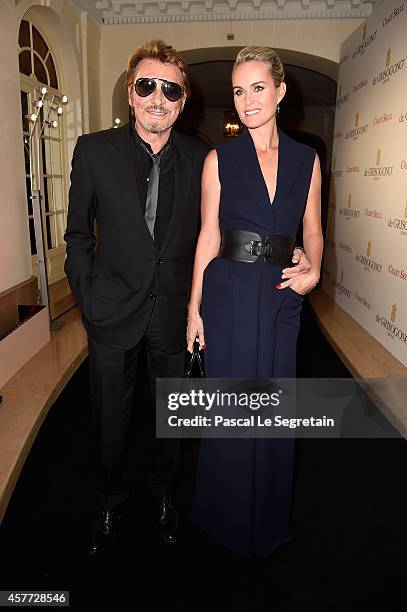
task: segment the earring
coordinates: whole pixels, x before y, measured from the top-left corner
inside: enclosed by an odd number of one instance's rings
[[[279,114],[280,110],[280,106],[281,105],[277,104],[277,114]]]

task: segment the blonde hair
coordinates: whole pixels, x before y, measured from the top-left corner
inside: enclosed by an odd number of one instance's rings
[[[233,70],[238,66],[244,63],[252,61],[259,61],[266,64],[272,76],[275,87],[278,88],[285,78],[285,71],[281,59],[275,50],[269,47],[248,46],[240,50],[236,58],[234,65]]]
[[[176,50],[161,39],[155,39],[138,46],[135,49],[127,61],[125,85],[127,89],[132,86],[134,81],[134,77],[138,64],[144,59],[151,59],[159,61],[163,63],[169,63],[178,67],[182,75],[183,87],[188,98],[190,95],[190,89],[189,78],[186,65]]]

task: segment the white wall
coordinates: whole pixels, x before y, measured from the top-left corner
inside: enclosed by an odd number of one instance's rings
[[[238,22],[233,25],[235,41],[227,41],[226,36],[231,27],[228,22],[185,23],[120,26],[99,26],[63,0],[48,0],[45,7],[43,0],[20,0],[17,4],[12,0],[0,0],[0,183],[2,188],[0,200],[0,293],[28,279],[32,274],[26,206],[17,49],[18,31],[21,20],[28,10],[52,43],[62,80],[61,89],[70,97],[65,117],[68,140],[66,151],[66,169],[68,174],[72,152],[77,138],[81,133],[111,127],[113,118],[112,95],[117,79],[124,70],[129,54],[136,45],[154,37],[162,37],[181,51],[199,48],[212,48],[253,44],[267,44],[278,48],[304,52],[338,62],[341,42],[362,22],[358,19],[334,20],[296,20],[260,22]]]
[[[92,20],[88,19],[87,37],[88,61],[88,96],[89,132],[97,131],[101,129],[100,111],[100,59],[101,27],[94,23]]]
[[[190,23],[127,25],[107,26],[102,28],[101,49],[101,128],[111,127],[113,118],[112,96],[116,81],[125,68],[128,57],[135,46],[149,39],[161,37],[180,51],[199,48],[234,47],[254,44],[271,46],[281,49],[288,49],[322,57],[335,62],[339,62],[340,46],[343,40],[349,36],[362,21],[361,19],[328,20],[244,21],[233,23],[234,41],[228,41],[226,36],[231,27],[229,22],[194,22]]]
[[[20,106],[20,84],[17,51],[18,29],[15,17],[15,0],[0,0],[0,184],[1,188],[0,199],[0,293],[31,277],[31,257],[29,249],[29,240],[25,183],[23,145]]]
[[[65,153],[65,165],[68,188],[71,156],[77,137],[85,131],[100,129],[99,45],[101,28],[83,16],[64,0],[49,0],[44,7],[41,0],[20,0],[17,5],[13,0],[0,0],[0,183],[1,187],[0,206],[0,293],[30,278],[32,271],[25,188],[24,162],[20,102],[20,82],[18,60],[18,33],[21,20],[26,14],[46,36],[53,50],[60,79],[60,89],[69,96],[64,118],[67,134],[67,145]],[[83,94],[90,89],[91,95]]]
[[[323,274],[323,288],[339,305],[374,337],[395,357],[407,366],[407,268],[406,264],[407,228],[406,192],[407,178],[406,146],[407,126],[406,104],[407,46],[407,12],[398,0],[392,0],[378,5],[374,14],[343,43],[339,79],[338,106],[336,115],[328,227]]]

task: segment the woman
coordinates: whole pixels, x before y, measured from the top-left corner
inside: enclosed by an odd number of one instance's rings
[[[202,182],[202,226],[197,246],[188,318],[188,347],[190,351],[196,337],[205,352],[207,377],[242,378],[295,377],[296,347],[303,296],[318,283],[323,245],[320,217],[320,193],[321,179],[319,161],[314,150],[292,140],[277,128],[276,115],[286,90],[283,64],[273,49],[265,47],[247,47],[239,52],[232,73],[235,108],[247,129],[239,138],[210,152],[205,161]],[[292,439],[203,439],[201,447],[192,520],[242,558],[257,554],[267,555],[287,539],[289,511],[291,499],[294,443]],[[288,268],[290,262],[284,253],[291,253],[301,219],[303,223],[303,243],[311,266],[307,273],[297,274]]]

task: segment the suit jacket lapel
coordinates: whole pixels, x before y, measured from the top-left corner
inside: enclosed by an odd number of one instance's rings
[[[163,253],[179,228],[183,213],[188,200],[191,188],[193,162],[192,164],[192,152],[185,145],[179,137],[177,133],[173,132],[174,151],[175,159],[174,200],[170,222],[165,235],[162,246],[161,253]]]
[[[115,138],[109,141],[109,154],[113,167],[116,178],[118,189],[121,195],[124,209],[123,214],[128,215],[130,227],[134,224],[135,230],[154,248],[154,242],[149,231],[142,212],[138,195],[134,164],[134,150],[129,125],[127,124],[122,127],[115,130]]]

